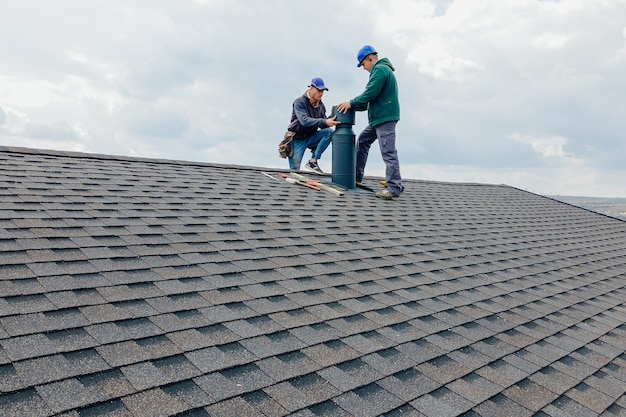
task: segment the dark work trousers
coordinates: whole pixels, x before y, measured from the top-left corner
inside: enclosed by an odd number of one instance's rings
[[[374,126],[368,125],[358,136],[357,146],[356,167],[356,181],[361,182],[364,176],[364,172],[370,148],[373,142],[378,138],[382,158],[386,166],[386,180],[388,190],[394,195],[399,196],[404,190],[402,183],[396,146],[396,135],[395,130],[397,121],[390,121]]]

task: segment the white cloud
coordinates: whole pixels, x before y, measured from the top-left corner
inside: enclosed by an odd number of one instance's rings
[[[531,43],[534,47],[542,49],[551,50],[558,49],[566,45],[569,39],[567,35],[559,33],[544,32],[535,36],[531,38]]]
[[[0,127],[4,125],[4,124],[7,119],[7,115],[5,110],[1,107],[0,108]]]
[[[537,136],[517,134],[511,134],[507,137],[513,140],[525,144],[530,145],[532,149],[543,158],[554,158],[572,160],[576,159],[566,152],[564,148],[568,141],[566,138],[558,136]]]

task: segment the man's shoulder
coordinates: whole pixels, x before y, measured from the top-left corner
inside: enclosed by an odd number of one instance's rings
[[[296,102],[305,102],[309,99],[306,96],[306,94],[304,94],[299,96],[294,100],[294,104]]]
[[[307,98],[304,96],[299,96],[294,100],[293,105],[294,107],[305,108],[306,108],[306,106]]]
[[[394,74],[392,73],[396,70],[395,69],[391,63],[387,58],[381,58],[383,59],[379,59],[373,67],[372,70],[373,71],[385,73],[389,73]]]

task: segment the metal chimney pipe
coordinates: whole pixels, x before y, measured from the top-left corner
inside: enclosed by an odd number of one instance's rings
[[[333,106],[331,116],[337,116],[337,121],[341,123],[336,126],[332,136],[332,182],[343,186],[348,189],[356,189],[356,163],[355,140],[355,134],[352,127],[355,123],[355,114],[354,109],[349,109],[345,114],[338,111],[337,106]]]

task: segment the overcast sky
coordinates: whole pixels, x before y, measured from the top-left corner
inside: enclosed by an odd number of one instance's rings
[[[369,74],[356,66],[356,53],[362,45],[371,44],[394,64],[400,91],[401,119],[396,130],[402,177],[425,180],[506,184],[539,194],[614,197],[626,196],[626,0],[345,0],[341,1],[223,0],[3,0],[0,9],[0,145],[5,145],[264,167],[288,168],[287,161],[278,157],[277,148],[290,118],[292,101],[304,92],[313,77],[322,77],[329,88],[323,99],[328,109],[363,92]],[[384,165],[375,144],[365,174],[384,177]],[[332,151],[329,147],[319,164],[327,172],[331,172]],[[358,113],[354,130],[357,135],[367,123],[366,113]]]

